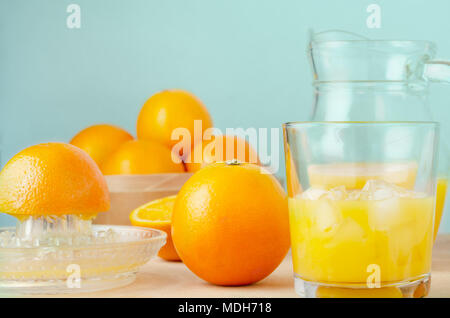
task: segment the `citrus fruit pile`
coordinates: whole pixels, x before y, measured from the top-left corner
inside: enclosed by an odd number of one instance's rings
[[[70,143],[86,151],[95,161],[105,175],[195,172],[205,165],[213,162],[234,159],[238,159],[243,162],[259,162],[255,150],[243,139],[233,136],[211,136],[210,140],[203,141],[203,135],[206,130],[213,127],[213,121],[206,107],[195,95],[183,90],[164,90],[153,95],[143,104],[137,119],[136,129],[137,135],[136,139],[124,129],[110,124],[98,124],[84,129],[74,136]],[[176,134],[178,128],[187,134],[185,143],[183,137]],[[195,122],[199,123],[200,130],[196,131]],[[182,146],[180,150],[176,147],[178,143]],[[242,146],[245,151],[238,151]],[[198,155],[194,157],[194,149]],[[226,149],[227,141],[230,146]]]
[[[137,120],[137,139],[122,128],[108,124],[99,124],[86,128],[74,136],[69,144],[61,143],[51,143],[35,145],[20,152],[10,160],[0,173],[0,210],[18,217],[75,215],[90,219],[98,213],[109,209],[109,195],[104,175],[118,175],[190,172],[194,174],[184,185],[178,194],[147,203],[131,212],[130,217],[132,225],[160,229],[167,233],[167,243],[159,252],[159,256],[166,260],[175,261],[182,260],[191,271],[201,278],[213,284],[234,286],[254,283],[264,278],[274,271],[285,256],[290,246],[288,220],[287,196],[278,181],[260,166],[257,154],[247,141],[236,136],[211,134],[204,140],[206,133],[213,125],[209,112],[200,100],[189,92],[178,90],[165,90],[150,97],[142,107]],[[189,137],[183,147],[176,148],[180,141],[172,137],[177,129],[181,129],[180,136]],[[200,135],[197,131],[197,123],[201,123]]]

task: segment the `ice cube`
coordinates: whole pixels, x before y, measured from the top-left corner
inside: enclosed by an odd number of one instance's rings
[[[427,196],[425,193],[416,192],[411,190],[405,189],[394,184],[381,180],[369,179],[361,190],[347,190],[345,186],[343,185],[327,190],[320,187],[311,187],[299,196],[301,199],[312,200],[317,200],[324,199],[336,201],[345,200],[373,200],[377,201],[388,200],[392,198],[400,198],[404,197],[409,198],[423,198]]]
[[[362,198],[361,191],[359,190],[352,190],[347,193],[347,200],[349,200],[356,201],[361,199]]]
[[[371,193],[375,192],[377,189],[390,188],[390,184],[382,180],[379,180],[369,179],[364,186],[361,191]]]
[[[326,197],[331,200],[341,200],[345,199],[347,191],[346,192],[346,187],[342,185],[343,186],[336,187],[331,189],[326,193]]]
[[[354,220],[350,218],[346,218],[335,230],[335,232],[329,247],[338,245],[342,244],[346,242],[363,242],[367,239],[367,234],[361,226]]]
[[[368,212],[368,217],[369,225],[372,230],[381,231],[388,231],[394,226],[402,222],[400,203],[397,197],[392,197],[383,200],[379,200],[370,205]]]
[[[382,189],[378,189],[373,192],[372,197],[373,200],[386,200],[392,198],[395,194],[395,192],[388,188],[380,188]]]
[[[339,209],[331,201],[325,200],[320,202],[315,213],[315,222],[316,230],[325,235],[328,235],[333,233],[335,229],[339,227],[339,226],[342,221],[342,216]]]
[[[301,198],[303,199],[310,200],[318,200],[329,192],[325,190],[326,189],[312,187],[310,188],[301,194]]]
[[[371,180],[373,179],[367,181],[363,188],[362,187],[361,193],[363,197],[369,200],[386,200],[395,197],[401,197],[407,195],[409,191],[398,186],[387,182],[382,180]]]
[[[301,194],[300,198],[302,199],[311,200],[317,200],[327,198],[325,199],[336,200],[341,200],[345,199],[347,191],[346,190],[345,186],[339,186],[328,190],[322,189],[324,188],[312,187],[310,188]]]

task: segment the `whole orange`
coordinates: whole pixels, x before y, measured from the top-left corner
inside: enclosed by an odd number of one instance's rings
[[[152,140],[157,141],[171,148],[181,140],[172,140],[172,132],[177,128],[186,128],[190,135],[190,150],[194,148],[194,143],[200,140],[205,130],[212,127],[212,119],[207,109],[201,101],[195,95],[183,90],[165,90],[155,94],[146,101],[141,110],[138,116],[137,123],[137,137],[140,139]],[[201,120],[202,129],[198,131],[198,136],[194,136],[194,120]],[[188,151],[182,151],[183,155]]]
[[[72,144],[82,149],[90,155],[98,165],[101,165],[103,161],[115,151],[120,145],[129,140],[133,140],[133,136],[123,129],[114,125],[104,124],[97,124],[84,129],[74,136],[70,142]]]
[[[99,165],[118,148],[122,144],[127,141],[135,139],[126,130],[116,126],[107,124],[100,124],[85,128],[73,137],[70,143],[75,146],[84,150]]]
[[[109,210],[109,194],[104,177],[95,163],[84,151],[72,145],[64,143],[46,143],[29,147],[16,154],[5,166],[0,173],[0,211],[13,215],[19,218],[30,215],[37,216],[74,214],[86,216],[94,216],[99,212]]]
[[[182,162],[177,163],[173,160],[171,151],[168,147],[153,141],[139,140],[133,140],[123,143],[101,166],[102,172],[106,175],[129,174],[141,174],[164,173],[173,173],[184,172],[184,167]]]
[[[236,159],[242,162],[246,162],[259,164],[259,161],[257,153],[251,145],[244,139],[230,135],[221,135],[217,136],[212,136],[212,140],[197,143],[185,162],[185,166],[189,172],[194,172],[211,163]]]
[[[229,162],[227,163],[214,163],[196,172],[183,186],[176,198],[172,219],[172,236],[175,247],[181,259],[190,270],[202,279],[217,285],[244,285],[254,283],[266,277],[280,264],[290,247],[287,197],[282,187],[272,175],[260,172],[264,169],[254,164]]]

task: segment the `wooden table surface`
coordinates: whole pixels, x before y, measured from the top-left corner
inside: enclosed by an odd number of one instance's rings
[[[68,297],[183,297],[255,297],[266,297],[270,298],[281,297],[296,297],[293,285],[292,265],[290,255],[288,255],[279,267],[269,277],[254,285],[238,287],[222,287],[209,284],[198,278],[185,267],[183,263],[177,262],[167,262],[158,258],[151,261],[142,267],[135,282],[127,286],[106,291],[73,295]],[[433,251],[432,282],[429,297],[450,297],[450,235],[438,235]]]

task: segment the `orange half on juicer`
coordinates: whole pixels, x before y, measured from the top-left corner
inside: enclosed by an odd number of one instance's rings
[[[15,216],[18,220],[16,228],[0,228],[0,292],[45,294],[52,293],[73,293],[106,289],[126,285],[134,280],[137,269],[157,253],[166,240],[166,234],[162,231],[123,226],[92,225],[92,221],[98,213],[108,211],[110,206],[109,193],[105,180],[96,163],[81,149],[66,143],[48,143],[32,146],[16,154],[0,172],[0,211]]]

